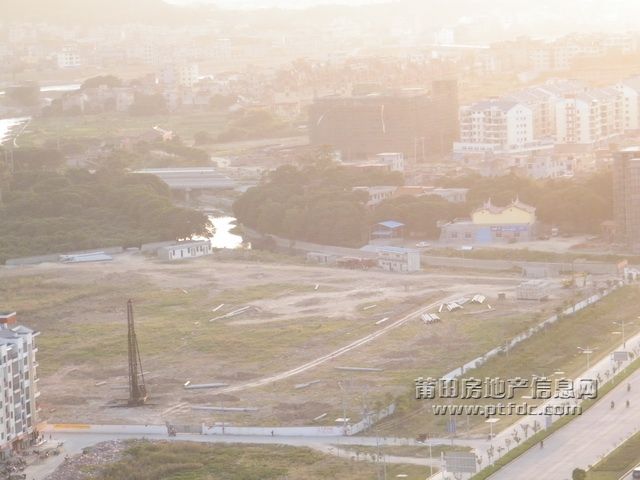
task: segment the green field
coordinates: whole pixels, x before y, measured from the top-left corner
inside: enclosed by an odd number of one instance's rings
[[[192,113],[169,114],[149,116],[135,116],[119,113],[111,113],[58,117],[42,117],[34,118],[20,138],[19,143],[21,147],[41,146],[47,142],[55,142],[59,140],[63,144],[68,141],[75,142],[103,140],[138,135],[157,125],[164,129],[171,130],[180,137],[188,144],[193,140],[193,136],[196,132],[205,131],[214,137],[224,129],[228,120],[228,112],[194,112]]]
[[[356,462],[323,454],[307,448],[298,448],[282,446],[232,445],[213,445],[170,442],[146,442],[142,441],[130,444],[121,460],[105,468],[95,467],[90,469],[97,480],[278,480],[286,478],[312,480],[339,479],[346,480],[368,480],[376,476],[378,470],[381,474],[382,466],[367,462]],[[386,478],[394,478],[398,475],[406,475],[407,480],[422,480],[425,476],[425,467],[410,465],[386,465]]]
[[[625,442],[593,467],[587,474],[587,480],[617,480],[628,471],[640,463],[640,434],[639,432]]]

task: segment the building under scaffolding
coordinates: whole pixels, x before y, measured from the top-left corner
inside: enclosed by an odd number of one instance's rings
[[[318,98],[310,108],[309,123],[310,139],[312,144],[322,146],[330,146],[339,151],[344,159],[361,159],[382,152],[401,152],[406,157],[422,162],[451,152],[453,143],[458,138],[458,95],[456,82],[448,80],[434,81],[430,92],[425,89],[405,89],[382,91],[349,97],[333,96]]]

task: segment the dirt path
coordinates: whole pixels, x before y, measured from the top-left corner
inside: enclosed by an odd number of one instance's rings
[[[290,370],[254,381],[221,389],[218,393],[230,393],[263,386],[279,381],[283,380],[311,369],[351,351],[401,326],[410,320],[442,303],[453,300],[455,296],[451,296],[432,303],[412,312],[376,331],[332,352]]]

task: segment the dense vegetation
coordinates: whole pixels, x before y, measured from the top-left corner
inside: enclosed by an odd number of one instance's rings
[[[369,223],[369,215],[366,208],[367,196],[363,192],[353,191],[353,187],[361,185],[399,185],[403,179],[396,173],[367,173],[336,165],[323,155],[299,167],[291,165],[283,166],[268,174],[258,186],[250,189],[238,199],[234,205],[234,212],[240,222],[261,232],[301,240],[338,245],[357,245],[365,241]]]
[[[126,169],[135,170],[147,168],[186,167],[205,167],[213,165],[207,152],[201,148],[186,146],[178,136],[170,141],[154,141],[150,142],[140,141],[128,149],[115,148],[106,154],[91,161],[93,166],[111,171]]]
[[[537,218],[542,224],[558,227],[566,233],[600,233],[602,222],[612,218],[612,181],[610,172],[602,172],[584,179],[534,180],[513,175],[494,178],[470,176],[444,180],[441,185],[447,187],[464,187],[469,189],[466,204],[452,204],[436,196],[411,197],[407,196],[389,198],[373,208],[366,208],[367,199],[365,193],[352,190],[356,186],[399,185],[402,181],[398,174],[365,172],[334,164],[324,154],[320,153],[312,159],[300,162],[300,166],[283,166],[267,175],[257,187],[248,190],[234,205],[234,211],[240,222],[260,232],[295,239],[327,244],[357,246],[365,242],[371,226],[378,221],[396,220],[406,224],[405,234],[422,238],[437,238],[439,234],[438,222],[469,216],[472,211],[489,199],[496,205],[506,205],[517,198],[537,208]]]
[[[468,211],[467,205],[451,203],[437,196],[425,196],[419,197],[402,196],[393,198],[384,201],[373,210],[371,215],[372,223],[392,219],[404,223],[411,235],[426,238],[435,238],[439,236],[438,221],[448,221],[458,217],[466,216]]]
[[[205,215],[192,210],[176,207],[172,204],[168,187],[156,177],[143,175],[107,172],[102,170],[92,174],[85,170],[70,170],[64,173],[41,170],[19,171],[5,180],[0,207],[0,262],[8,258],[111,246],[137,246],[146,242],[185,238],[195,233],[204,234],[208,221]]]
[[[572,233],[599,233],[603,221],[611,219],[613,215],[613,184],[610,172],[604,171],[583,179],[534,180],[513,175],[498,177],[491,177],[470,176],[444,182],[444,186],[470,188],[467,200],[469,210],[478,206],[490,198],[495,205],[505,205],[516,198],[537,208],[537,218],[543,223],[560,227],[564,231]]]
[[[267,110],[261,109],[252,109],[250,110],[243,110],[233,114],[228,125],[217,137],[217,141],[221,143],[235,141],[288,136],[292,136],[298,134],[288,123],[280,119]]]
[[[128,448],[122,460],[106,468],[95,477],[101,480],[262,480],[291,478],[313,480],[327,479],[362,480],[373,478],[376,474],[376,466],[371,463],[355,462],[345,459],[329,456],[309,449],[283,446],[229,445],[211,445],[186,442],[149,442],[141,441],[133,444]],[[389,475],[394,476],[401,471],[408,480],[424,478],[423,467],[403,465],[391,465],[387,467]]]

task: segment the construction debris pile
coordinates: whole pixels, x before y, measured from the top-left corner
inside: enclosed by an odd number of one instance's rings
[[[457,310],[464,309],[464,305],[468,303],[479,304],[481,305],[485,303],[486,299],[486,296],[480,294],[476,294],[472,298],[462,297],[453,301],[448,302],[440,304],[438,308],[438,313],[442,313],[443,311],[452,312]],[[433,323],[438,321],[441,319],[436,315],[431,313],[431,321],[423,315],[422,318],[425,323]],[[493,308],[489,305],[487,305],[488,310],[489,309]]]
[[[46,480],[89,480],[98,478],[101,466],[105,466],[120,460],[124,450],[128,447],[123,441],[109,441],[100,443],[94,446],[86,448],[82,453],[66,459],[62,465],[53,473],[46,478]]]

